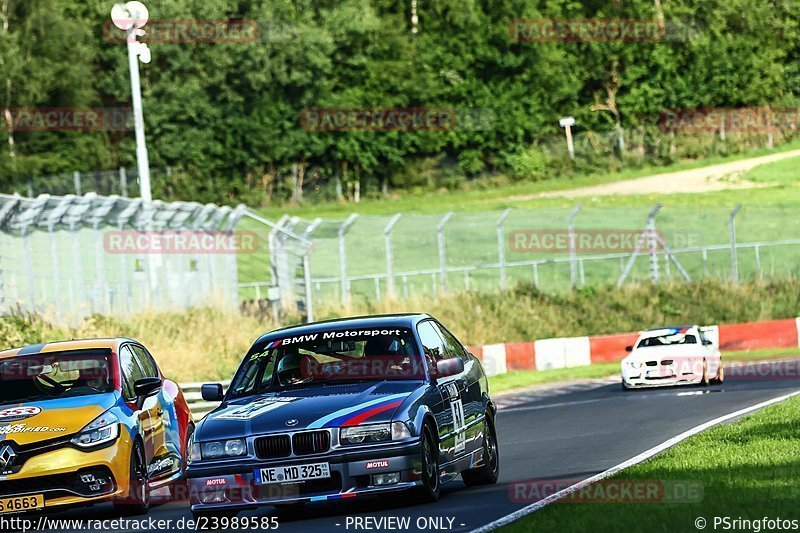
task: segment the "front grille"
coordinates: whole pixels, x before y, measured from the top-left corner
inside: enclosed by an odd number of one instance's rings
[[[648,361],[647,360],[646,365],[652,367],[657,366],[658,362],[656,361]]]
[[[330,447],[331,441],[330,433],[327,431],[316,431],[312,432],[298,433],[293,435],[292,440],[293,448],[295,455],[305,455],[317,453],[323,453],[328,451]]]
[[[20,470],[26,461],[35,456],[68,446],[72,435],[68,435],[24,445],[20,445],[10,439],[1,442],[9,445],[15,451],[16,455],[9,465],[6,466],[7,471],[3,471],[3,475],[8,473],[15,474]]]
[[[254,443],[256,456],[261,459],[269,459],[287,457],[291,454],[291,447],[289,435],[273,435],[256,439]]]
[[[661,363],[664,366],[669,366],[673,364],[673,360],[662,360]]]
[[[86,497],[91,497],[113,492],[114,488],[114,480],[111,471],[105,467],[96,467],[69,473],[0,481],[0,497],[6,497],[23,494],[45,493],[48,498],[60,497],[70,494],[76,494]],[[79,476],[91,473],[96,477],[103,477],[107,482],[97,490],[91,490],[90,483],[83,482]]]

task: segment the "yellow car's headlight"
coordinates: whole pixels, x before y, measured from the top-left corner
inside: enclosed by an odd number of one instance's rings
[[[82,448],[91,448],[114,441],[119,435],[119,419],[108,410],[95,419],[81,430],[76,436],[71,439],[71,443]]]

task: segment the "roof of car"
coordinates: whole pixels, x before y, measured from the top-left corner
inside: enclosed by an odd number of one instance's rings
[[[664,330],[678,330],[696,328],[696,325],[680,325],[676,326],[667,326],[652,328],[645,330],[645,332],[659,331]]]
[[[99,348],[108,348],[114,350],[118,349],[120,345],[125,342],[136,342],[131,339],[119,337],[112,338],[76,339],[36,344],[0,351],[0,359],[10,358],[11,357],[64,351]]]
[[[268,338],[280,337],[287,334],[296,335],[308,334],[334,330],[375,328],[376,327],[403,327],[410,328],[415,326],[419,321],[430,318],[430,315],[423,313],[404,313],[340,318],[286,327],[266,333],[259,338],[256,343]]]

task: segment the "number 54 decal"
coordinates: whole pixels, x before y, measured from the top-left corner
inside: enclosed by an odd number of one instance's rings
[[[458,388],[457,384],[452,382],[447,384],[447,389],[450,400],[450,404],[454,428],[455,438],[455,453],[459,453],[465,450],[466,425],[463,404],[462,400],[458,392]]]

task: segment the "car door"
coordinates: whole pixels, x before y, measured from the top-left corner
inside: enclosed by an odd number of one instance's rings
[[[120,363],[124,379],[129,382],[130,396],[125,399],[132,403],[138,419],[139,431],[143,440],[146,464],[147,463],[148,477],[153,469],[153,462],[164,439],[159,439],[158,435],[162,428],[161,417],[162,408],[155,395],[146,398],[141,408],[136,407],[136,397],[134,391],[134,385],[137,380],[147,377],[131,344],[125,344],[120,349]]]
[[[436,379],[436,385],[441,398],[434,411],[439,431],[440,450],[444,462],[450,462],[454,460],[465,452],[465,428],[462,395],[464,387],[463,374],[444,377],[437,377],[436,370],[436,362],[448,358],[448,354],[446,344],[432,320],[426,320],[417,325],[417,329],[426,359],[433,375]]]
[[[145,376],[162,379],[162,389],[146,401],[154,400],[153,408],[156,408],[156,417],[151,428],[154,444],[154,458],[152,474],[156,477],[174,472],[180,469],[181,450],[182,446],[179,425],[175,416],[174,399],[163,387],[163,381],[158,368],[152,356],[143,346],[132,343],[131,347]]]
[[[472,358],[468,356],[466,350],[457,338],[439,322],[434,321],[433,326],[444,340],[447,357],[459,357],[464,363],[464,371],[458,382],[461,392],[462,410],[461,431],[467,443],[465,452],[469,453],[482,447],[482,438],[478,438],[483,428],[482,422],[485,413],[480,381],[482,370],[479,364]]]

